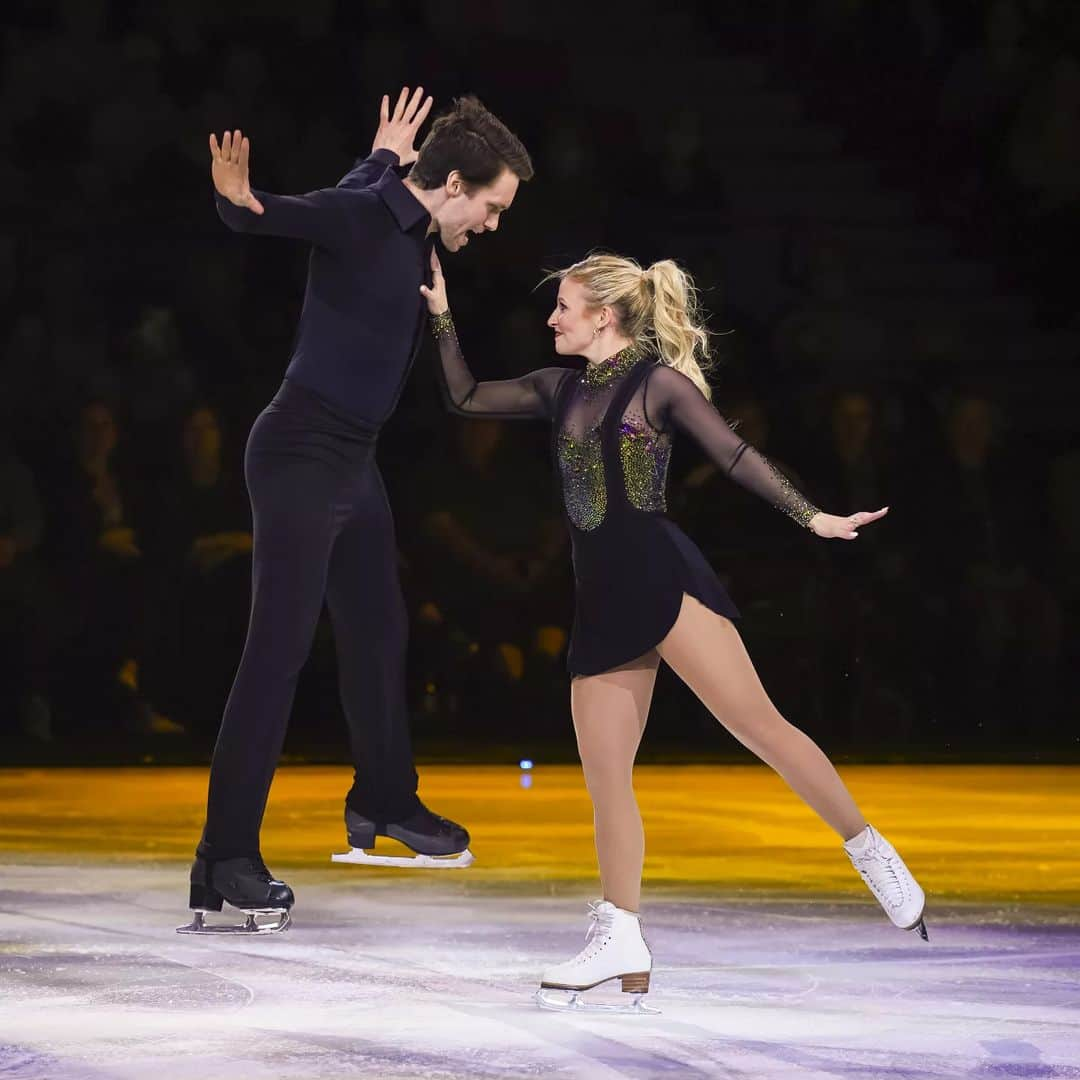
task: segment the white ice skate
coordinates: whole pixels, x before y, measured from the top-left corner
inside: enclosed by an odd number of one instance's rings
[[[591,923],[586,938],[586,945],[575,958],[544,971],[536,998],[541,1007],[562,1011],[600,1011],[624,1013],[656,1013],[660,1011],[644,1004],[644,995],[648,992],[652,965],[651,953],[642,933],[639,916],[619,908],[606,900],[589,903]],[[630,1004],[610,1004],[583,1000],[582,993],[615,978],[620,979],[622,992],[634,995]]]
[[[917,931],[922,940],[928,941],[928,934],[924,920],[925,894],[899,855],[888,841],[868,825],[862,832],[845,843],[844,847],[852,863],[891,920],[898,928]]]

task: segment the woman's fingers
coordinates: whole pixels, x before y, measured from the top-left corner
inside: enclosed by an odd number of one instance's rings
[[[392,119],[395,123],[400,120],[403,114],[408,101],[409,89],[406,85],[401,89],[393,114]]]
[[[441,263],[437,253],[433,246],[431,253],[430,262],[433,273],[438,274],[442,274]]]
[[[248,170],[250,147],[250,142],[247,137],[243,137],[241,141],[238,159],[240,167],[246,178]]]
[[[888,513],[889,508],[887,506],[877,511],[871,512],[857,512],[848,516],[847,520],[854,527],[860,527],[878,520]]]
[[[215,133],[210,133],[209,138],[209,145],[211,154],[213,158],[218,159],[221,157],[221,149]]]
[[[384,94],[381,99],[379,116],[380,122],[380,126],[387,123],[389,119],[389,96]]]

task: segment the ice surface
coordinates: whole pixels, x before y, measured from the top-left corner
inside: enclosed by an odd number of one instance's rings
[[[0,865],[0,1077],[4,1080],[159,1080],[452,1077],[687,1078],[898,1080],[905,1078],[1080,1077],[1080,931],[1075,910],[1032,907],[955,906],[929,909],[930,944],[892,928],[872,900],[824,902],[667,892],[645,904],[645,925],[656,963],[649,1002],[663,1010],[660,1016],[563,1015],[542,1011],[531,1001],[540,969],[577,952],[586,926],[583,890],[550,895],[538,884],[514,890],[469,884],[468,873],[395,875],[359,866],[288,873],[299,898],[292,930],[272,937],[181,938],[173,928],[186,920],[186,864],[73,864],[43,860]]]

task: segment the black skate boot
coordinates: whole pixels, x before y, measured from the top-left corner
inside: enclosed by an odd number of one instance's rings
[[[287,929],[291,921],[290,910],[294,902],[293,892],[287,884],[272,878],[261,857],[243,857],[215,860],[197,856],[191,867],[189,907],[195,912],[192,922],[176,929],[178,933],[204,934],[233,933],[277,933]],[[245,914],[246,918],[244,925],[206,925],[204,916],[210,912],[220,912],[225,901]],[[259,923],[259,915],[275,915],[275,921]]]
[[[371,819],[346,806],[345,821],[351,851],[345,854],[333,854],[332,861],[363,864],[415,868],[461,868],[469,866],[475,859],[468,849],[470,837],[465,828],[432,812],[420,803],[407,818],[392,822]],[[404,844],[415,852],[414,856],[402,857],[370,854],[364,849],[373,847],[377,836],[389,837]]]

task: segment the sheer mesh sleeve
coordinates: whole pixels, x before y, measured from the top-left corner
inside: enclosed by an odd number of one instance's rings
[[[743,487],[768,501],[806,528],[819,510],[802,495],[773,463],[738,436],[727,421],[689,378],[668,367],[659,366],[648,378],[644,403],[647,419],[658,431],[676,427],[692,436],[712,460],[728,475]]]
[[[551,418],[557,389],[563,378],[571,373],[568,368],[540,368],[516,379],[478,382],[473,376],[464,359],[451,316],[448,312],[431,318],[431,328],[438,347],[440,383],[448,410],[458,415],[506,418]]]

